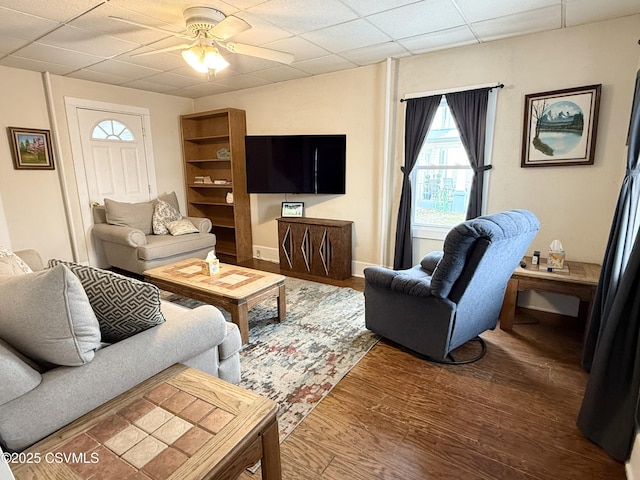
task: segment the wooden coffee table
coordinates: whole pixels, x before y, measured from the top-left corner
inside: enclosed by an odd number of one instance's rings
[[[107,480],[137,480],[234,479],[246,468],[261,460],[262,479],[281,480],[281,471],[276,402],[183,365],[175,365],[101,406],[23,452],[24,463],[11,463],[10,466],[17,480],[63,479],[74,480],[96,478]]]
[[[144,272],[145,281],[152,283],[161,289],[199,300],[224,309],[230,312],[232,320],[239,328],[243,344],[249,343],[248,309],[270,297],[277,296],[278,321],[283,321],[286,316],[286,298],[284,276],[228,264],[220,264],[220,274],[209,276],[201,273],[201,259],[189,259],[179,262],[155,268]]]

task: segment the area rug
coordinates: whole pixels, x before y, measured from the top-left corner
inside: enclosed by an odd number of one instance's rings
[[[281,443],[311,411],[378,341],[379,337],[365,328],[364,319],[364,298],[362,293],[355,290],[287,277],[285,282],[286,288],[287,310],[286,320],[280,324],[277,320],[277,308],[275,299],[266,300],[249,311],[250,342],[240,352],[242,377],[241,386],[272,399],[280,405],[278,414],[280,439]],[[162,291],[162,298],[192,308],[202,304],[197,301]],[[226,319],[230,321],[230,315],[221,309]]]

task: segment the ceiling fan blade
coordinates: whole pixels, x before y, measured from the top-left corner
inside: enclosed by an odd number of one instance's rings
[[[182,44],[175,46],[154,50],[147,52],[129,55],[132,57],[138,57],[151,55],[177,50],[186,49],[191,47],[198,42],[196,42],[189,44]]]
[[[212,29],[208,31],[209,35],[219,40],[225,40],[251,28],[250,24],[238,17],[232,16],[228,16],[215,25]]]
[[[255,46],[231,42],[219,44],[232,53],[235,53],[252,56],[274,61],[285,64],[289,64],[293,62],[294,58],[293,54]]]
[[[180,38],[189,39],[193,39],[193,36],[191,36],[184,34],[173,32],[172,31],[148,25],[143,24],[129,20],[119,17],[114,16],[110,16],[110,18],[118,21],[136,26],[143,28],[152,30],[160,32],[174,36]]]

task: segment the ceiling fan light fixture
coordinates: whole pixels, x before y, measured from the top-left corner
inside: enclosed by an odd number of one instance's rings
[[[209,68],[203,63],[204,55],[204,49],[201,45],[196,45],[182,52],[182,56],[185,61],[195,70],[201,73],[207,73]]]
[[[203,63],[208,69],[212,70],[216,73],[224,69],[229,66],[229,63],[224,59],[216,47],[207,47],[205,50]]]

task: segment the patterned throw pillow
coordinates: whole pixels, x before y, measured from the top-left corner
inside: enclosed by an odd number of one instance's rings
[[[161,312],[160,297],[159,289],[154,285],[101,269],[58,260],[52,259],[48,261],[50,268],[60,264],[66,265],[80,280],[99,323],[103,342],[114,343],[134,335],[154,326],[164,323],[165,319]]]
[[[7,248],[0,245],[0,279],[28,273],[32,273],[32,269],[18,256]]]
[[[186,219],[180,219],[182,220],[173,221],[166,225],[171,235],[175,236],[182,235],[190,233],[199,233],[199,231],[193,224],[190,220]]]
[[[182,214],[178,211],[167,202],[163,200],[158,200],[155,207],[152,219],[153,233],[157,235],[165,235],[169,233],[167,226],[170,223],[182,219]]]

